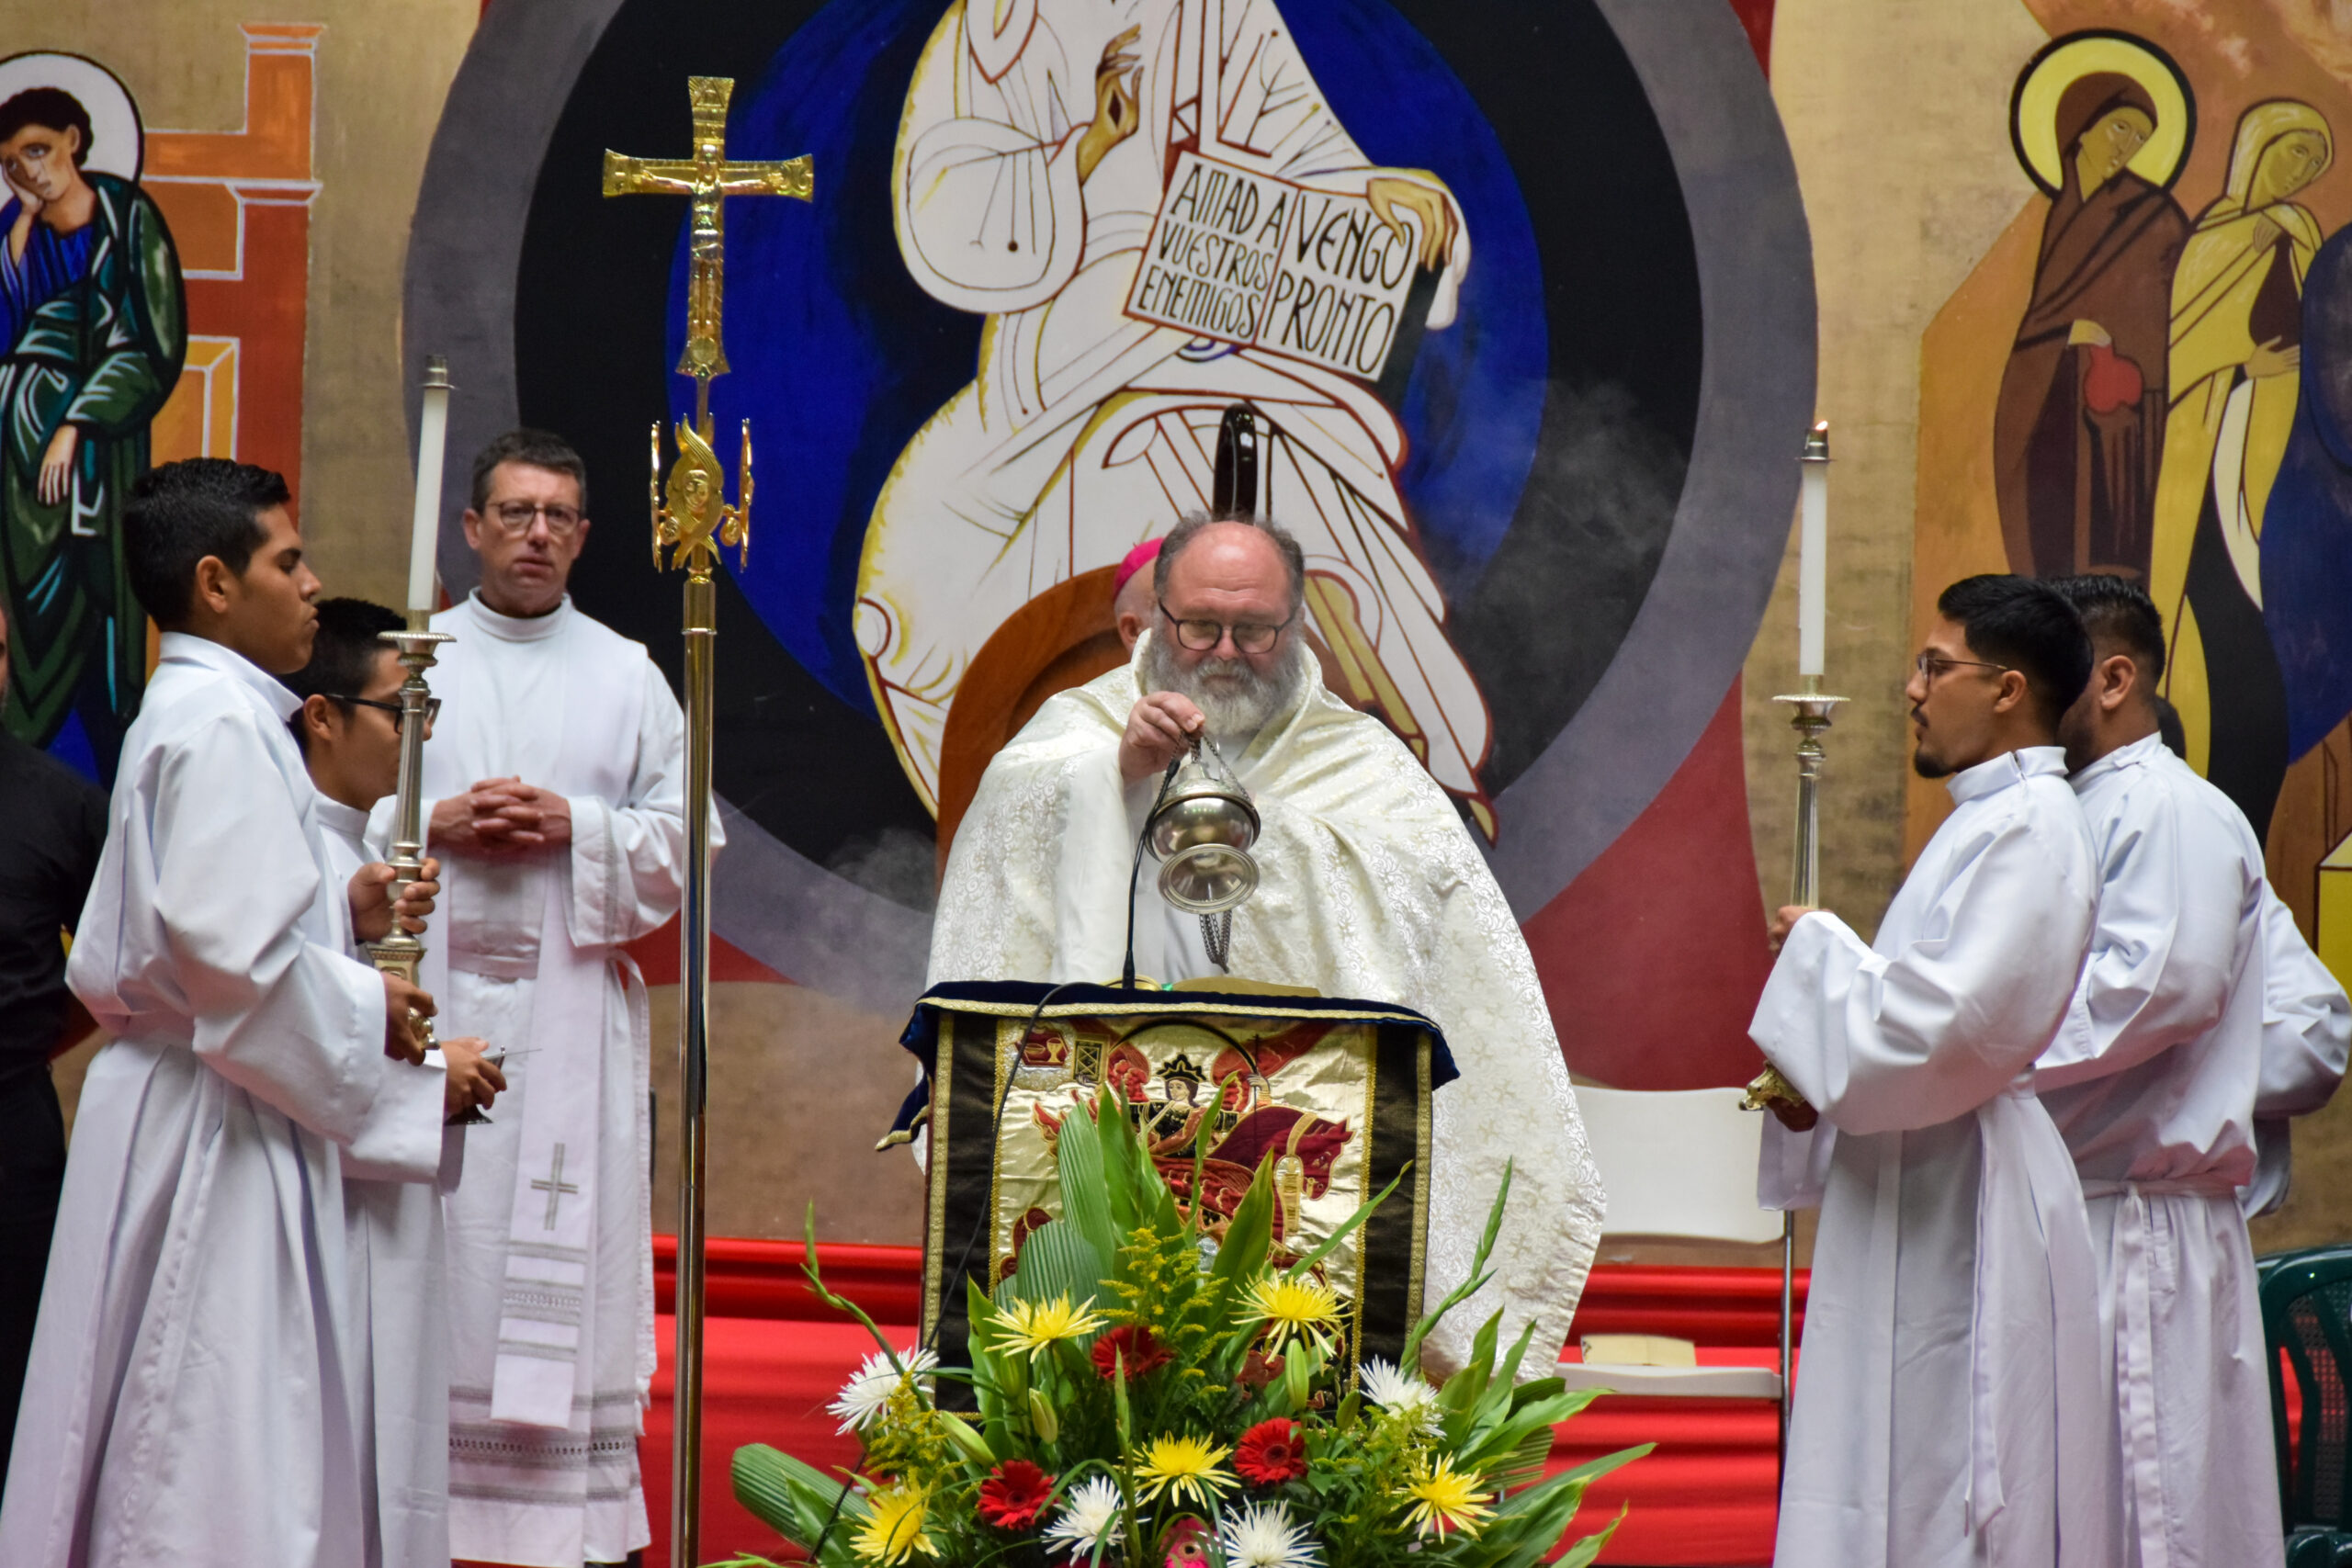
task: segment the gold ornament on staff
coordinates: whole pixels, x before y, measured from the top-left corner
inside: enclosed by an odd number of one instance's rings
[[[765,195],[813,199],[813,163],[806,156],[781,162],[729,162],[724,149],[732,78],[689,77],[694,152],[684,160],[648,160],[605,152],[603,195],[668,194],[691,197],[687,338],[675,371],[695,381],[695,417],[673,426],[679,456],[663,485],[662,424],[652,424],[650,502],[655,568],[682,567],[687,574],[684,587],[688,850],[682,915],[681,1101],[680,1205],[676,1272],[672,1562],[684,1568],[699,1561],[702,1337],[705,1305],[705,1198],[713,741],[715,720],[716,569],[721,546],[747,558],[752,481],[750,421],[741,423],[738,500],[728,502],[725,468],[715,452],[708,383],[728,369],[722,343],[725,198]]]

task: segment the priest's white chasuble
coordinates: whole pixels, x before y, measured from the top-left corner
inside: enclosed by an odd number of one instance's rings
[[[2092,931],[2098,886],[2095,855],[2056,747],[2007,752],[1948,780],[1955,809],[1927,845],[1868,946],[1834,915],[1809,913],[1792,930],[1750,1025],[1754,1040],[1822,1115],[1806,1135],[1767,1124],[1760,1195],[1769,1207],[1821,1206],[1781,1511],[1776,1562],[1855,1568],[2106,1568],[2112,1560],[2110,1413],[2090,1238],[2074,1165],[2048,1114],[2032,1096],[2029,1070],[2064,1020]]]
[[[405,1123],[368,1127],[341,1155],[354,1326],[345,1347],[364,1501],[379,1553],[368,1561],[383,1568],[441,1568],[450,1561],[447,1519],[448,1333],[442,1195],[462,1170],[463,1131],[413,1116]],[[365,864],[383,858],[366,842],[368,815],[323,795],[316,801],[330,879],[345,886]],[[446,1080],[439,1067],[399,1064],[393,1072],[424,1076],[438,1094]]]
[[[332,871],[309,778],[286,724],[295,699],[272,677],[218,644],[168,632],[139,717],[126,738],[103,856],[69,964],[69,984],[113,1040],[95,1057],[85,1083],[0,1523],[0,1561],[14,1568],[188,1562],[339,1568],[369,1561],[369,1506],[346,1378],[359,1313],[352,1296],[338,1143],[437,1133],[443,1088],[437,1075],[402,1070],[385,1056],[382,982],[352,954],[346,884]]]
[[[2098,854],[2101,882],[2096,937],[2066,1020],[2037,1068],[2035,1089],[2067,1143],[2082,1179],[2100,1278],[2102,1319],[2113,1337],[2120,1495],[2117,1517],[2142,1568],[2207,1568],[2283,1556],[2265,1345],[2251,1248],[2236,1192],[2256,1172],[2253,1130],[2264,1048],[2263,850],[2237,807],[2150,736],[2087,764],[2072,781]]]
[[[683,717],[674,696],[644,651],[570,605],[532,620],[505,617],[472,599],[435,617],[434,628],[454,634],[432,679],[445,709],[425,753],[424,794],[446,798],[486,778],[514,776],[570,800],[573,834],[569,847],[516,862],[444,855],[445,910],[426,968],[446,1035],[478,1035],[512,1054],[492,1124],[469,1130],[464,1178],[447,1202],[452,1334],[449,1427],[451,1549],[458,1558],[561,1568],[620,1559],[650,1542],[636,1450],[655,1364],[650,1208],[649,1030],[643,986],[618,945],[661,927],[680,907],[684,855]]]
[[[1252,795],[1263,826],[1253,852],[1264,880],[1231,921],[1232,975],[1312,987],[1330,996],[1399,1003],[1426,1014],[1442,1027],[1463,1076],[1433,1095],[1428,1301],[1463,1281],[1507,1159],[1515,1170],[1510,1206],[1494,1259],[1498,1280],[1448,1317],[1425,1348],[1432,1370],[1458,1366],[1483,1318],[1502,1308],[1505,1342],[1532,1322],[1532,1376],[1555,1360],[1599,1239],[1605,1202],[1543,992],[1516,919],[1443,790],[1382,724],[1339,703],[1310,671],[1304,700],[1226,756]],[[1115,750],[1139,690],[1132,664],[1051,699],[990,764],[954,842],[936,918],[928,980],[1115,980],[1123,967],[1130,855],[1159,775],[1125,785]],[[1137,910],[1138,959],[1170,965],[1159,980],[1206,972],[1194,919],[1172,912],[1157,896],[1147,863]]]

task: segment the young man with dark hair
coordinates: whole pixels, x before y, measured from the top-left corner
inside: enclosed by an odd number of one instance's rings
[[[496,1123],[469,1134],[466,1179],[446,1203],[451,1283],[450,1537],[457,1558],[559,1568],[620,1561],[650,1542],[636,1439],[652,1368],[638,1352],[651,1338],[649,1057],[640,990],[620,945],[663,925],[680,908],[685,856],[684,720],[676,697],[644,649],[580,611],[565,590],[590,531],[582,460],[555,435],[518,430],[492,442],[475,459],[473,500],[462,521],[481,570],[476,591],[432,622],[453,635],[432,681],[447,705],[424,767],[430,842],[449,865],[448,919],[426,960],[452,1032],[482,1035],[516,1053]]]
[[[456,1186],[462,1161],[462,1130],[445,1129],[438,1168],[425,1180],[404,1163],[375,1164],[358,1145],[342,1151],[347,1242],[359,1332],[353,1379],[355,1416],[361,1437],[363,1484],[372,1486],[380,1568],[445,1568],[451,1559],[447,1517],[447,1471],[448,1323],[442,1194]],[[405,625],[398,613],[356,598],[321,601],[311,660],[285,682],[300,704],[288,723],[320,796],[316,806],[330,865],[346,879],[374,858],[366,839],[370,808],[396,788],[401,742],[398,694],[406,673],[382,634]],[[450,1117],[492,1102],[504,1079],[479,1039],[455,1038],[439,1042],[447,1077],[444,1108]]]
[[[349,1380],[356,1351],[338,1145],[368,1145],[433,1168],[438,1162],[445,1079],[424,1066],[413,1021],[435,1011],[429,995],[351,956],[353,939],[422,921],[438,885],[420,880],[395,907],[382,864],[345,880],[331,869],[310,784],[286,725],[296,702],[277,679],[310,659],[317,588],[276,474],[207,458],[142,475],[124,517],[127,562],[163,635],[160,663],[125,744],[105,849],[68,967],[69,985],[112,1038],[85,1079],[0,1526],[0,1561],[13,1567],[148,1561],[343,1568],[375,1557]]]
[[[2164,748],[2153,696],[2165,657],[2162,618],[2143,589],[2118,576],[2088,575],[2052,582],[2080,613],[2095,645],[2093,676],[2059,727],[2098,856],[2100,886],[2096,932],[2073,1000],[2035,1075],[2036,1091],[2066,1141],[2081,1178],[2099,1269],[2103,1317],[2114,1333],[2116,1513],[2143,1562],[2200,1565],[2276,1559],[2283,1552],[2270,1428],[2269,1376],[2252,1255],[2237,1192],[2256,1178],[2255,1122],[2265,1068],[2267,942],[2292,931],[2291,920],[2265,931],[2269,893],[2262,847],[2236,805]],[[2316,1087],[2322,1100],[2344,1069],[2340,1030],[2331,1075]]]
[[[107,795],[64,764],[0,729],[0,1482],[4,1482],[67,1158],[62,1117],[49,1066],[70,1013],[62,934],[78,923],[106,836]],[[9,627],[0,613],[0,701],[6,692]]]
[[[1773,924],[1784,945],[1750,1026],[1754,1040],[1803,1099],[1775,1102],[1758,1188],[1770,1207],[1821,1207],[1775,1561],[1856,1568],[2040,1568],[2107,1563],[2114,1525],[2096,1274],[2081,1191],[2064,1142],[2030,1091],[2030,1067],[2062,1025],[2093,929],[2098,888],[2095,857],[2057,746],[2056,722],[2082,689],[2092,657],[2080,621],[2064,599],[2040,582],[1981,576],[1948,587],[1907,685],[1920,774],[1947,780],[1954,809],[1925,848],[1868,945],[1833,914],[1783,908]]]

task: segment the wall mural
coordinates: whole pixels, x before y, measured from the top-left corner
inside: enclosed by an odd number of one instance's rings
[[[1766,964],[1741,783],[1735,687],[1784,546],[1814,371],[1810,256],[1785,143],[1748,36],[1723,0],[1446,5],[1434,0],[803,0],[752,8],[708,0],[612,0],[601,30],[492,6],[452,91],[429,164],[410,256],[406,349],[451,357],[455,451],[521,419],[566,434],[589,459],[603,525],[573,579],[581,604],[675,663],[676,598],[630,542],[648,423],[692,394],[677,378],[688,267],[679,212],[599,197],[602,150],[658,152],[684,137],[683,74],[732,74],[731,156],[814,156],[815,203],[738,203],[729,215],[728,372],[711,389],[718,432],[752,419],[761,473],[750,565],[722,579],[718,782],[729,839],[714,893],[722,977],[791,982],[890,1018],[920,989],[937,868],[986,761],[1045,697],[1118,660],[1109,581],[1122,554],[1208,499],[1216,420],[1243,398],[1271,430],[1261,499],[1307,549],[1310,634],[1335,689],[1390,724],[1458,803],[1526,925],[1573,1063],[1601,1078],[1667,1085],[1735,1080],[1753,1057],[1741,1029]],[[444,579],[462,592],[471,558],[445,531]],[[1626,880],[1654,917],[1624,919]]]
[[[4,717],[10,731],[107,782],[152,663],[152,632],[125,580],[118,528],[130,484],[149,465],[199,455],[235,456],[280,468],[299,489],[311,165],[312,58],[320,26],[254,23],[243,28],[243,126],[228,133],[147,129],[130,88],[100,62],[64,52],[24,52],[0,61],[0,600],[8,616],[12,659]]]
[[[1917,581],[1939,583],[1968,570],[2118,573],[2145,583],[2165,616],[2169,649],[2162,690],[2180,712],[2190,761],[2239,806],[2267,843],[2271,876],[2341,976],[2352,972],[2352,906],[2330,919],[2324,872],[2352,840],[2352,426],[2350,183],[2335,176],[2337,129],[2352,122],[2352,53],[2331,29],[2290,9],[2252,4],[2195,19],[2130,4],[2032,6],[2055,37],[2020,67],[2010,102],[2011,135],[2020,174],[2037,194],[1935,320],[1924,350]],[[1914,841],[1939,814],[1925,792],[1913,793]]]

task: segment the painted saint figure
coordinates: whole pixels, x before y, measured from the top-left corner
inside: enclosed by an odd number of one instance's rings
[[[2127,73],[2097,70],[2079,77],[2060,95],[2054,116],[2061,175],[2042,232],[2031,296],[2002,379],[1995,423],[1996,481],[2000,518],[2011,568],[2028,575],[2064,575],[2101,569],[2145,577],[2167,385],[2166,291],[2188,224],[2171,194],[2128,166],[2158,126],[2158,107],[2147,89]]]
[[[1398,419],[1365,383],[1301,361],[1136,320],[1124,313],[1171,168],[1182,151],[1367,202],[1379,216],[1408,212],[1420,238],[1419,263],[1438,277],[1427,325],[1450,324],[1470,247],[1455,202],[1433,175],[1373,166],[1326,103],[1273,0],[1002,0],[970,7],[958,0],[930,39],[910,85],[892,173],[897,233],[905,265],[932,298],[988,317],[978,375],[913,437],[877,501],[865,541],[854,621],[876,705],[909,776],[936,811],[947,713],[982,644],[1022,606],[1082,572],[1114,566],[1136,543],[1210,500],[1216,427],[1227,404],[1247,399],[1272,427],[1259,503],[1281,509],[1306,549],[1310,626],[1353,682],[1348,697],[1376,707],[1435,777],[1493,833],[1495,823],[1477,775],[1492,733],[1484,696],[1442,629],[1446,605],[1417,547],[1395,478],[1406,449]]]
[[[2289,761],[2301,758],[2352,715],[2352,626],[2346,625],[2346,607],[2352,605],[2352,228],[2332,235],[2314,254],[2304,278],[2300,387],[2291,434],[2267,503],[2260,555],[2261,610],[2282,679],[2287,705]]]
[[[2312,215],[2289,199],[2321,175],[2332,159],[2332,134],[2315,108],[2290,99],[2251,106],[2239,121],[2223,195],[2200,215],[2181,257],[2172,288],[2171,379],[2177,396],[2166,424],[2149,589],[2164,617],[2169,643],[2165,694],[2180,712],[2192,764],[2235,802],[2260,837],[2266,834],[2289,760],[2287,695],[2264,621],[2262,546],[2266,511],[2295,423],[2301,363],[2301,288],[2322,234]]]
[[[131,179],[85,166],[93,150],[91,116],[77,98],[58,87],[34,87],[0,103],[0,164],[11,197],[0,212],[0,581],[17,642],[6,721],[13,734],[44,747],[78,714],[102,777],[111,778],[121,735],[136,713],[146,668],[146,626],[125,577],[119,523],[132,480],[149,466],[149,423],[176,384],[187,345],[184,292],[177,255],[160,211]]]

